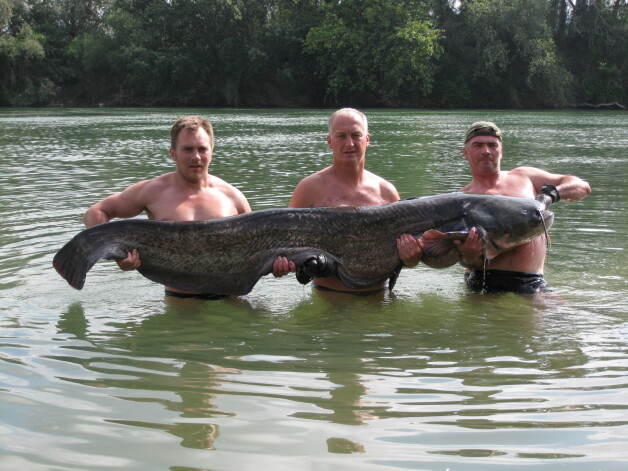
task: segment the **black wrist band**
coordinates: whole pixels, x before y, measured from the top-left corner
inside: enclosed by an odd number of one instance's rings
[[[556,203],[556,202],[560,201],[560,196],[555,186],[550,184],[544,184],[541,188],[541,193],[548,196],[552,199],[552,203]]]

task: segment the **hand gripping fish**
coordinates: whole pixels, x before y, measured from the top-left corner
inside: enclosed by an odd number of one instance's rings
[[[54,257],[53,267],[73,288],[82,289],[88,272],[99,259],[125,259],[127,252],[138,249],[142,262],[138,272],[152,281],[186,291],[230,295],[243,295],[249,293],[261,277],[270,273],[277,257],[284,256],[296,264],[297,280],[304,285],[314,277],[336,276],[346,285],[353,288],[363,288],[389,279],[389,289],[393,287],[402,265],[395,244],[401,234],[411,234],[417,238],[430,231],[424,247],[423,263],[434,268],[449,267],[461,260],[461,256],[453,241],[465,239],[473,226],[484,240],[484,257],[489,260],[506,250],[529,241],[545,233],[553,223],[553,215],[541,202],[530,199],[463,193],[451,193],[404,200],[381,206],[357,207],[329,207],[261,210],[235,216],[199,222],[171,222],[136,219],[117,220],[83,230],[67,243]]]

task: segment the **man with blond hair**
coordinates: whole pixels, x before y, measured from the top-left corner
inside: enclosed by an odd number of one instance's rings
[[[333,160],[330,166],[304,178],[295,188],[289,206],[293,208],[350,206],[375,206],[399,201],[400,197],[393,184],[365,169],[366,151],[370,142],[367,119],[363,113],[353,108],[342,108],[331,115],[328,124],[327,146],[331,149]],[[409,234],[404,234],[398,239],[397,244],[400,257],[406,266],[414,266],[419,263],[423,253],[420,242]],[[347,287],[337,277],[313,278],[313,285],[318,289],[356,293],[368,293],[382,291],[385,287],[385,282],[365,288],[357,289]],[[274,264],[273,272],[274,276],[282,276],[291,271],[295,271],[295,265],[282,256]]]

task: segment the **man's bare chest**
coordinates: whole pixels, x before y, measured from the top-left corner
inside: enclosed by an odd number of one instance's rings
[[[158,220],[181,221],[194,221],[214,219],[238,214],[237,209],[232,201],[224,197],[208,195],[187,195],[184,197],[164,197],[149,206],[148,211],[152,218]]]

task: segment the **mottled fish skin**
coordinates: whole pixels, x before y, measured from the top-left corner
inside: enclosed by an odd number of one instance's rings
[[[249,293],[261,277],[270,273],[276,257],[285,256],[297,265],[299,282],[306,283],[313,276],[337,276],[350,288],[363,288],[396,277],[402,264],[396,248],[396,239],[405,232],[419,238],[429,228],[452,234],[451,238],[463,239],[471,227],[477,227],[492,249],[492,256],[515,245],[519,245],[543,234],[553,221],[553,213],[542,209],[536,200],[459,192],[405,200],[381,206],[302,208],[260,210],[236,216],[199,222],[169,222],[140,219],[119,220],[91,227],[79,233],[56,254],[53,261],[54,268],[70,285],[79,290],[83,288],[87,273],[99,259],[122,259],[135,248],[143,261],[138,271],[152,281],[186,291],[230,295],[243,295]],[[452,240],[448,251],[435,253],[425,252],[422,263],[437,268],[450,266],[461,260]]]

